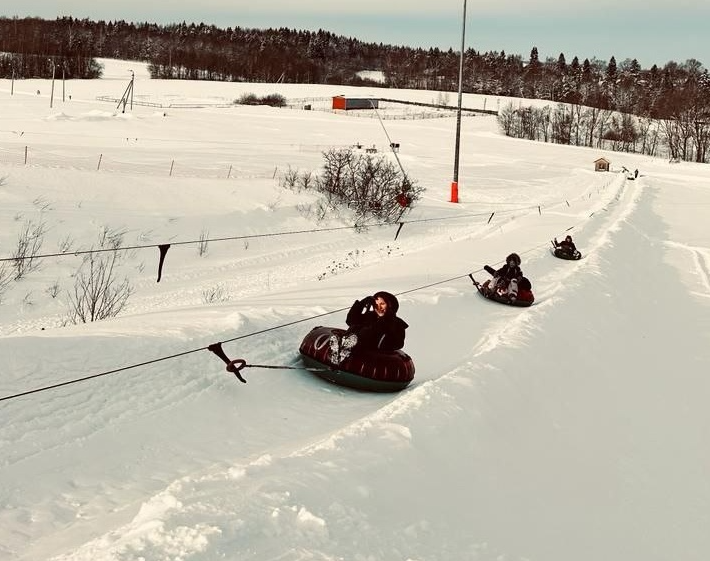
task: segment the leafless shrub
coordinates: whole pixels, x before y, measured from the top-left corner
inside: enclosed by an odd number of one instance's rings
[[[252,93],[245,93],[238,99],[234,101],[235,104],[248,105],[266,105],[274,107],[285,107],[287,104],[286,98],[280,94],[270,94],[260,97]]]
[[[449,106],[450,104],[450,98],[449,93],[439,92],[437,97],[435,101],[433,102],[437,105],[442,106]]]
[[[282,174],[280,183],[282,187],[293,191],[298,192],[314,188],[315,185],[316,177],[313,172],[309,171],[300,172],[300,171],[289,166],[286,171]]]
[[[140,233],[137,238],[139,243],[146,243],[151,241],[153,233],[153,230],[147,230]]]
[[[203,303],[207,304],[228,301],[223,286],[216,286],[202,290],[202,299]]]
[[[289,166],[286,171],[282,174],[281,181],[281,186],[287,189],[295,191],[299,190],[299,180],[300,174],[297,169],[292,168]]]
[[[118,251],[113,251],[108,253],[92,251],[85,256],[81,267],[75,277],[75,282],[73,292],[68,293],[70,309],[67,320],[74,324],[91,322],[114,317],[124,308],[133,290],[127,277],[119,282],[117,278],[117,266],[120,260]]]
[[[49,286],[46,290],[47,294],[53,299],[57,297],[59,293],[60,289],[59,282],[58,280],[55,280],[53,284]]]
[[[198,254],[201,258],[206,255],[208,251],[209,240],[209,231],[204,229],[203,229],[200,234],[198,245]]]
[[[123,230],[113,229],[107,227],[103,227],[99,234],[98,246],[102,249],[107,248],[117,250],[122,246],[124,237],[127,231]]]
[[[46,225],[44,221],[35,224],[32,220],[26,220],[18,236],[17,247],[12,255],[13,260],[13,265],[15,272],[14,279],[19,280],[32,271],[39,267],[39,262],[36,258],[40,251],[43,243]]]
[[[328,214],[335,210],[328,206],[324,201],[320,200],[313,203],[299,203],[296,207],[300,214],[306,218],[318,222],[323,221]]]
[[[46,212],[44,211],[52,210],[51,203],[47,201],[44,197],[40,196],[33,200],[33,205],[37,207],[41,212]]]
[[[71,249],[74,243],[74,241],[71,235],[66,235],[63,239],[59,241],[58,246],[60,253],[67,253],[71,252]]]
[[[267,202],[267,207],[270,212],[274,212],[281,204],[282,202],[282,198],[280,194],[274,199],[274,200],[268,203]]]
[[[300,186],[303,190],[307,190],[313,188],[316,183],[316,177],[311,171],[306,171],[300,174]]]
[[[3,295],[7,290],[10,284],[14,278],[14,272],[9,262],[2,262],[0,265],[0,302],[2,302]]]
[[[309,209],[316,218],[325,216],[328,211],[346,208],[353,212],[357,221],[373,218],[390,223],[398,221],[414,204],[420,197],[423,189],[413,182],[392,162],[385,156],[375,156],[354,151],[352,148],[330,150],[323,153],[324,163],[322,172],[319,176],[309,172],[299,173],[290,169],[283,175],[281,185],[286,188],[302,190],[312,189],[323,195],[323,206]]]
[[[318,280],[322,280],[327,277],[336,275],[340,273],[351,269],[360,267],[360,259],[366,251],[357,249],[352,251],[351,251],[341,259],[332,261],[328,266],[326,270],[317,277]]]

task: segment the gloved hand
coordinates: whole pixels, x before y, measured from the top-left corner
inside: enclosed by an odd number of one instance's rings
[[[363,307],[364,308],[368,308],[373,307],[374,309],[375,304],[375,300],[373,296],[368,296],[361,300]]]

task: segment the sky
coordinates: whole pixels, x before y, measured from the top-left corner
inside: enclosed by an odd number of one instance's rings
[[[575,55],[581,61],[594,58],[607,62],[613,55],[618,63],[626,59],[637,59],[643,68],[661,67],[669,61],[681,63],[694,58],[707,67],[710,63],[710,44],[706,38],[706,23],[710,18],[710,8],[707,4],[685,0],[672,3],[656,0],[645,2],[633,0],[620,5],[609,1],[595,2],[585,1],[564,5],[548,1],[536,3],[533,12],[531,7],[521,8],[519,2],[504,0],[497,3],[466,1],[466,47],[482,51],[504,51],[508,54],[518,54],[527,60],[533,47],[537,47],[541,58],[558,58],[562,52],[570,63]],[[210,0],[200,3],[180,1],[153,5],[133,0],[111,4],[78,0],[66,0],[59,9],[54,1],[36,0],[21,2],[4,2],[1,13],[6,16],[37,16],[47,18],[69,15],[79,18],[163,23],[189,22],[213,24],[223,28],[236,26],[258,28],[281,27],[309,30],[323,29],[369,42],[460,50],[463,28],[463,2],[459,0],[441,0],[434,6],[430,2],[395,0],[385,3],[370,0],[348,3],[329,3],[313,0],[295,3],[288,0],[257,2],[238,0]]]
[[[710,372],[710,165],[504,138],[491,115],[462,118],[459,203],[449,202],[456,116],[383,104],[378,113],[335,114],[328,108],[332,94],[378,95],[378,89],[314,85],[153,81],[137,62],[105,61],[104,79],[51,85],[47,80],[0,81],[0,259],[12,254],[27,224],[43,225],[40,267],[6,287],[0,306],[0,561],[450,561],[454,559],[481,561],[705,561],[710,550],[709,411]],[[342,327],[353,300],[385,289],[399,296],[399,315],[409,323],[405,349],[416,365],[414,381],[398,394],[373,394],[335,386],[303,369],[297,347],[315,325]],[[316,194],[282,189],[280,179],[287,170],[318,171],[324,150],[362,144],[394,162],[388,142],[399,142],[398,163],[426,191],[402,224],[355,229],[348,212],[319,214]],[[134,290],[125,309],[114,319],[74,326],[65,322],[81,254],[103,236],[120,240],[124,251],[116,279],[128,278]],[[476,293],[467,274],[485,281],[484,265],[498,266],[510,251],[519,253],[537,300],[527,309],[489,302]],[[229,105],[243,93],[280,93],[293,103],[289,109]],[[575,262],[553,258],[550,240],[570,233],[585,257]],[[244,385],[206,347],[219,341],[229,357],[245,359]],[[439,92],[386,90],[387,98],[431,102]],[[116,109],[131,70],[136,75],[134,108]],[[492,107],[498,100],[465,93],[465,107]],[[593,172],[593,161],[602,156],[612,161],[610,173]],[[170,243],[159,283],[157,244]],[[198,240],[210,240],[201,256]]]

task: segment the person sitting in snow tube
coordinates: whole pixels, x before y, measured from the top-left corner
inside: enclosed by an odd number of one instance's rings
[[[576,246],[573,241],[571,236],[568,234],[562,242],[558,242],[556,237],[554,240],[555,247],[559,248],[566,252],[570,253],[574,253],[576,250]]]
[[[532,288],[530,280],[526,277],[523,276],[518,283],[518,299],[521,301],[534,301],[534,296],[532,292]]]
[[[558,242],[556,237],[553,242],[555,247],[554,255],[564,259],[577,259],[581,258],[581,254],[577,249],[570,235],[567,235],[562,242]]]
[[[500,296],[506,296],[512,303],[517,299],[519,290],[519,282],[523,277],[523,273],[520,268],[521,262],[520,256],[516,253],[512,253],[506,257],[506,263],[500,268],[494,271],[493,278],[488,287],[490,291]],[[486,270],[492,269],[486,265]]]
[[[339,364],[353,353],[376,350],[387,351],[395,351],[403,348],[405,340],[405,331],[408,327],[407,323],[397,315],[399,303],[396,297],[389,292],[379,291],[373,295],[354,302],[346,317],[347,331],[340,336],[333,334],[329,339],[330,351],[330,359],[332,363]]]

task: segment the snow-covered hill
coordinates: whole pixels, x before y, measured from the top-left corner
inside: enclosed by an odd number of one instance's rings
[[[0,306],[0,560],[329,560],[368,561],[535,560],[704,561],[710,549],[706,442],[710,320],[710,234],[707,228],[709,167],[501,137],[492,116],[463,119],[459,203],[449,203],[456,118],[381,121],[325,112],[238,106],[214,107],[210,102],[275,93],[291,98],[326,97],[351,91],[337,86],[152,81],[137,62],[107,61],[103,80],[66,82],[61,88],[34,79],[0,86],[0,258],[10,258],[25,226],[43,226],[40,267],[5,289]],[[351,301],[382,289],[399,295],[401,316],[410,324],[405,348],[417,365],[414,383],[400,394],[370,395],[330,385],[301,369],[297,349],[302,338],[315,324],[342,326]],[[315,196],[281,189],[279,175],[286,169],[318,170],[323,149],[360,143],[386,153],[390,140],[400,144],[399,159],[409,175],[426,188],[423,200],[399,226],[374,226],[357,233],[345,214],[316,221],[310,213]],[[103,236],[115,236],[127,250],[122,271],[135,289],[125,310],[115,319],[80,325],[65,324],[81,252]],[[468,273],[484,280],[483,264],[497,265],[512,250],[520,254],[536,295],[536,305],[521,310],[487,302],[474,292]],[[246,368],[244,386],[205,347],[220,340],[229,356],[284,369]],[[566,263],[550,255],[550,240],[570,232],[586,258]],[[97,97],[122,96],[133,70],[138,104],[124,112]],[[429,102],[443,93],[387,90],[387,95]],[[612,173],[594,173],[592,162],[601,155],[612,161]],[[159,284],[157,245],[170,243]],[[491,107],[494,100],[466,95],[467,106]],[[638,180],[629,182],[621,167],[640,170]],[[196,107],[167,107],[171,102],[190,99]],[[201,256],[199,240],[212,239]],[[374,96],[376,88],[352,91]]]

